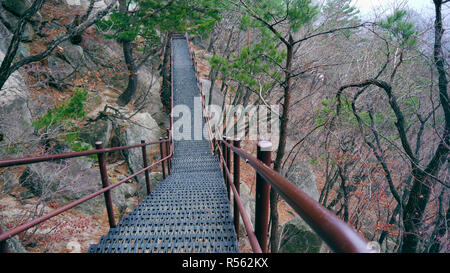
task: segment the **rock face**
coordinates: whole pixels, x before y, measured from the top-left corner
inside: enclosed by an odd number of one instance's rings
[[[14,32],[14,31],[18,24],[20,16],[22,16],[27,9],[33,4],[30,0],[1,0],[0,11],[0,16],[2,19],[1,21],[5,23],[7,28],[10,32]],[[31,42],[34,37],[34,32],[32,24],[26,24],[23,32],[22,33],[22,41],[27,42]],[[36,20],[41,15],[37,14],[33,20]]]
[[[16,15],[19,16],[23,15],[26,10],[27,9],[31,7],[32,3],[30,0],[3,0],[1,1],[4,8]]]
[[[13,237],[7,240],[7,246],[9,253],[28,253],[24,247],[23,247],[18,238],[18,236],[13,236]],[[9,230],[8,229],[2,225],[0,224],[1,229],[5,232]]]
[[[33,164],[28,166],[20,178],[20,186],[27,188],[30,192],[24,192],[22,197],[27,198],[37,196],[45,200],[67,200],[72,201],[80,198],[99,189],[100,185],[100,176],[98,171],[91,169],[92,163],[91,159],[81,158],[74,158],[57,163],[53,162],[45,162],[37,164]]]
[[[149,113],[138,113],[132,118],[131,123],[124,127],[120,126],[116,127],[116,135],[119,136],[121,145],[129,145],[140,144],[141,140],[148,142],[159,140],[163,133]],[[135,149],[124,150],[123,154],[124,154],[127,163],[131,172],[134,173],[142,169],[143,167],[142,154],[142,150],[139,148],[133,148]],[[143,174],[142,174],[137,177],[138,184],[145,183],[145,178]]]
[[[29,98],[29,93],[22,77],[18,72],[14,72],[8,79],[3,87],[0,91],[0,134],[5,142],[6,143],[18,143],[30,137],[32,133],[31,122],[31,115],[27,105]],[[4,54],[0,50],[0,61],[4,59]],[[14,116],[14,120],[10,118]]]
[[[318,202],[319,197],[319,193],[317,187],[316,181],[311,165],[305,162],[298,162],[293,165],[290,170],[286,175],[287,179],[295,184],[298,188],[304,192],[309,196]]]
[[[146,102],[145,111],[150,113],[151,117],[156,121],[158,125],[163,126],[164,128],[169,126],[168,115],[162,111],[163,107],[160,96],[160,77],[155,74],[148,66],[142,66],[138,71],[138,85],[136,93],[137,93],[136,101],[138,101],[140,97],[145,98],[145,104]]]
[[[281,253],[318,253],[321,248],[323,243],[321,239],[300,217],[297,217],[284,224],[282,230],[280,246],[279,251]]]
[[[91,144],[94,148],[97,141],[101,141],[105,147],[110,146],[111,137],[113,125],[111,120],[107,119],[100,119],[88,125],[80,129],[80,138],[87,143]]]
[[[298,216],[283,225],[281,229],[281,235],[279,252],[286,253],[315,253],[320,251],[323,243],[321,238]],[[314,174],[310,165],[304,162],[299,162],[294,165],[286,176],[293,183],[301,190],[318,202],[319,195]]]

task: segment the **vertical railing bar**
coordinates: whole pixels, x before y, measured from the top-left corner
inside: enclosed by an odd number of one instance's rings
[[[227,192],[228,190],[228,185],[226,172],[225,167],[227,163],[226,154],[226,148],[225,141],[226,143],[226,138],[227,137],[223,136],[222,149],[223,155],[222,153],[223,158],[222,165],[223,173],[225,184],[226,188],[227,186]]]
[[[267,253],[267,247],[269,215],[270,184],[265,181],[264,178],[257,173],[256,178],[256,185],[255,208],[255,234],[258,239],[260,245],[263,253]],[[270,166],[272,161],[271,158],[271,153],[272,143],[267,141],[259,141],[257,147],[257,159],[261,161],[268,166]]]
[[[237,194],[240,194],[240,158],[238,154],[234,152],[233,153],[233,169],[234,173],[233,178],[234,182],[234,186],[236,190]],[[237,203],[235,199],[234,204],[234,221],[235,229],[237,237],[237,240],[239,240],[240,226],[239,208]],[[234,139],[233,144],[235,147],[240,148],[240,144],[241,140],[238,138]]]
[[[147,194],[148,196],[151,192],[151,184],[150,179],[149,172],[147,169],[145,172],[145,178],[146,184]],[[144,146],[146,145],[142,146],[143,164],[144,168],[147,168],[148,164],[148,159],[147,155],[146,146]],[[145,140],[141,140],[141,143],[144,144],[145,142]]]
[[[226,163],[228,169],[231,173],[231,149],[227,147],[226,148]],[[228,196],[228,200],[231,201],[231,188],[230,184],[233,181],[227,180],[228,181],[227,186]],[[231,137],[227,137],[226,140],[228,144],[231,144]]]
[[[167,135],[165,138],[166,142],[165,143],[166,156],[168,156],[170,154],[169,145],[169,140]],[[170,162],[171,161],[167,160],[167,174],[170,175]]]
[[[107,171],[105,156],[104,152],[97,153],[102,185],[102,187],[105,188],[109,186],[109,181]],[[109,190],[104,193],[106,209],[107,209],[108,219],[110,227],[113,228],[116,226],[115,221],[113,207],[110,190]],[[96,147],[96,149],[100,150],[103,149],[103,145],[101,141],[95,143]]]
[[[168,127],[166,130],[168,139],[167,146],[168,147],[167,151],[167,155],[171,154],[172,152],[172,140],[171,131]],[[168,160],[168,164],[169,174],[170,176],[171,164],[172,157]]]
[[[164,152],[162,140],[164,139],[161,137],[160,137],[160,151],[161,159],[162,159],[165,157]],[[163,160],[162,162],[162,169],[163,179],[167,178],[166,177],[165,170],[165,164]]]

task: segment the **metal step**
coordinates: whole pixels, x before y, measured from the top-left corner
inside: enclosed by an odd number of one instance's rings
[[[99,243],[90,246],[89,252],[96,253],[193,253],[225,253],[238,251],[237,239],[233,224],[230,205],[218,159],[212,155],[209,142],[205,140],[174,141],[174,156],[171,163],[171,174],[162,182],[130,213],[122,218],[115,228],[111,228],[106,236],[102,236]],[[179,37],[173,41],[174,51],[174,105],[183,104],[188,106],[193,114],[194,99],[199,93],[196,83],[195,74],[189,57],[186,39]]]

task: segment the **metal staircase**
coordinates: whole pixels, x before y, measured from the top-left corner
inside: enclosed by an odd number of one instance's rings
[[[231,211],[223,176],[218,158],[212,155],[208,140],[178,140],[179,133],[174,130],[174,156],[171,162],[171,174],[128,215],[123,217],[115,228],[111,228],[107,235],[102,237],[99,243],[91,246],[88,252],[95,253],[110,252],[117,253],[217,253],[238,252],[238,246]],[[186,105],[191,111],[191,116],[194,117],[194,98],[199,95],[194,69],[190,60],[187,42],[184,37],[177,37],[172,41],[173,51],[173,105]],[[203,118],[196,124],[191,117],[191,139],[194,139],[195,126],[203,126]]]

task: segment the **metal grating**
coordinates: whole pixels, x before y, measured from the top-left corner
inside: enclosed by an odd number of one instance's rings
[[[110,229],[107,235],[102,237],[99,243],[91,246],[88,252],[105,253],[216,253],[238,252],[238,248],[229,201],[218,159],[211,154],[210,147],[207,140],[183,140],[174,142],[174,157],[171,164],[171,174],[128,215],[123,217],[116,227]],[[178,38],[173,40],[174,54],[174,105],[183,104],[188,106],[193,114],[194,99],[199,93],[196,83],[195,74],[190,60],[186,39]],[[177,139],[176,132],[173,138]]]

